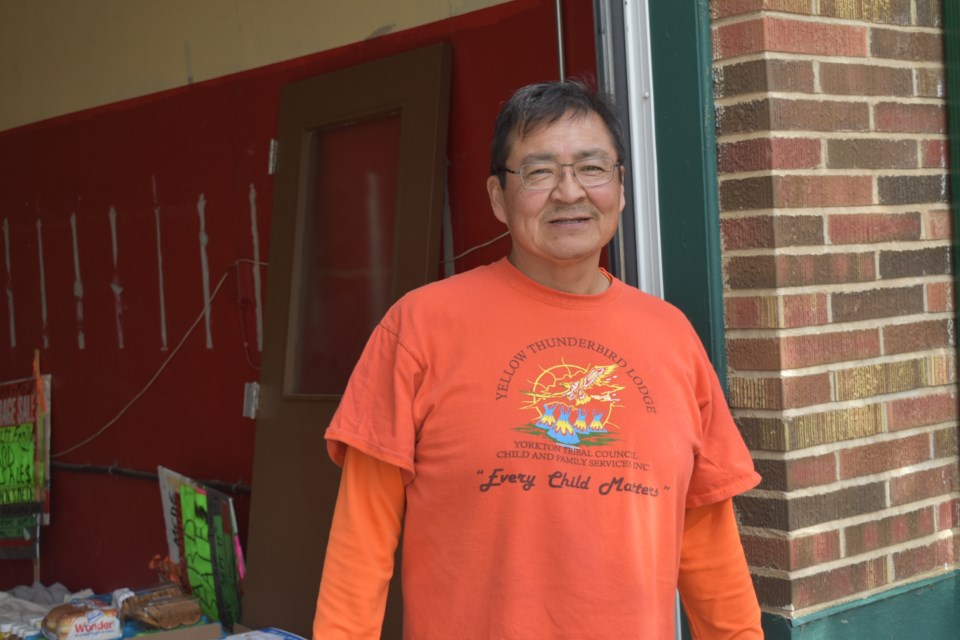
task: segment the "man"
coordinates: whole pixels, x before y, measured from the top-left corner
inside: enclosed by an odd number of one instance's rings
[[[758,483],[753,464],[731,418],[716,377],[695,332],[679,311],[614,279],[599,266],[600,253],[617,228],[624,202],[621,131],[612,106],[577,82],[525,86],[505,104],[497,120],[487,187],[494,215],[508,227],[513,241],[509,258],[416,290],[397,303],[374,331],[326,435],[331,457],[344,467],[319,596],[314,632],[316,638],[378,638],[394,551],[403,526],[404,637],[415,639],[671,639],[675,591],[679,587],[695,638],[761,638],[759,610],[741,547],[730,498]]]

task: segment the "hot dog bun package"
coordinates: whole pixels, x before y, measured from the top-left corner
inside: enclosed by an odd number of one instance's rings
[[[112,602],[120,612],[120,616],[124,621],[135,620],[149,627],[169,630],[177,627],[194,625],[200,622],[203,614],[198,597],[186,595],[179,584],[168,583],[135,591],[124,589],[114,591]]]

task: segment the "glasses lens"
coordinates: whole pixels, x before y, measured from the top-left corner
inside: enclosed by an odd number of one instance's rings
[[[600,158],[593,158],[580,161],[572,165],[577,179],[582,186],[597,186],[605,184],[612,179],[615,164],[612,160]]]
[[[588,158],[569,165],[547,162],[526,164],[521,166],[519,171],[522,184],[527,189],[553,189],[559,184],[564,166],[571,166],[575,177],[579,184],[585,187],[600,186],[611,181],[617,162],[604,158]]]
[[[559,164],[555,163],[536,163],[532,164],[527,164],[520,167],[520,173],[523,185],[528,188],[535,189],[552,189],[558,184],[561,168]]]

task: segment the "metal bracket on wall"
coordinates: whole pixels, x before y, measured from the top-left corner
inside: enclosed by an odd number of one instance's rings
[[[259,408],[260,389],[258,382],[246,382],[244,386],[243,417],[255,419]]]
[[[271,139],[269,143],[268,173],[268,175],[275,175],[277,168],[278,147],[279,145],[277,139]]]

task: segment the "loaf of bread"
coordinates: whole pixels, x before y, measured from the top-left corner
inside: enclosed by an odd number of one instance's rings
[[[57,606],[50,610],[44,619],[41,628],[44,636],[49,640],[113,640],[122,637],[122,628],[116,608],[99,604],[90,600],[74,600],[69,603]]]

